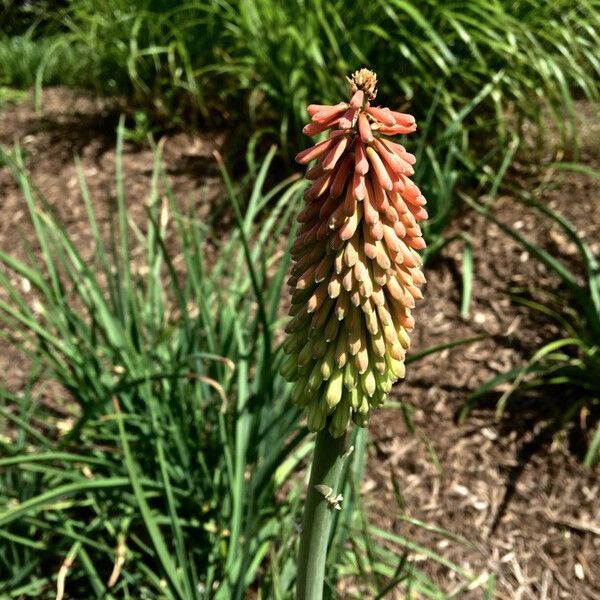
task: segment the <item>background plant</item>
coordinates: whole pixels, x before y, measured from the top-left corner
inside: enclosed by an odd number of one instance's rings
[[[299,186],[287,180],[272,194],[260,192],[271,156],[266,161],[240,226],[220,247],[220,258],[206,269],[203,245],[206,231],[193,216],[179,214],[173,198],[161,205],[159,198],[160,172],[158,156],[148,206],[147,231],[133,230],[144,251],[144,261],[133,265],[120,161],[117,168],[116,246],[106,245],[82,176],[82,193],[95,246],[94,259],[86,262],[27,181],[17,152],[16,172],[30,210],[42,254],[42,263],[25,264],[2,252],[3,267],[26,278],[39,297],[37,313],[12,286],[6,269],[0,276],[1,282],[10,299],[0,303],[7,330],[37,362],[46,381],[55,379],[70,393],[72,414],[66,435],[56,437],[56,423],[40,430],[35,424],[49,418],[29,389],[21,396],[4,393],[3,416],[20,429],[15,443],[3,442],[3,536],[11,550],[3,553],[3,590],[11,595],[47,593],[52,576],[69,551],[80,566],[69,575],[68,587],[73,595],[106,597],[108,578],[120,547],[126,560],[112,593],[195,598],[199,589],[214,590],[226,598],[237,597],[253,580],[280,529],[278,524],[290,507],[276,504],[274,494],[285,482],[284,472],[274,475],[304,436],[297,431],[297,414],[286,405],[287,388],[273,376],[272,363],[278,364],[271,342],[285,260],[267,280],[265,261],[294,204]],[[250,251],[248,241],[254,218],[277,192],[279,201],[261,228],[260,245]],[[177,250],[185,265],[185,277],[175,267],[165,246],[176,236]]]
[[[328,103],[345,92],[344,75],[362,65],[376,66],[383,84],[380,94],[387,103],[408,102],[421,121],[437,93],[440,97],[434,119],[447,124],[489,83],[495,80],[494,91],[470,119],[463,135],[470,138],[472,132],[496,130],[501,141],[519,120],[539,121],[543,109],[550,108],[559,124],[567,123],[573,115],[573,96],[578,93],[597,99],[600,68],[597,58],[600,12],[597,0],[548,2],[481,0],[469,3],[428,1],[417,4],[400,0],[348,3],[316,0],[201,2],[194,0],[175,6],[165,0],[101,0],[69,0],[64,10],[56,10],[46,30],[59,46],[64,43],[78,52],[82,84],[97,86],[98,91],[128,95],[134,103],[189,126],[200,121],[215,125],[222,117],[261,118],[262,123],[278,126],[283,141],[291,137],[294,143],[305,117],[304,106],[317,98]],[[40,81],[46,78],[41,64]]]
[[[0,391],[0,413],[3,419],[0,466],[0,596],[54,598],[63,587],[71,597],[242,598],[251,589],[270,598],[290,598],[295,575],[296,533],[303,484],[295,472],[312,447],[296,410],[288,404],[289,388],[276,374],[282,357],[277,341],[280,289],[289,259],[281,234],[289,228],[303,184],[293,177],[266,191],[264,184],[275,150],[267,155],[249,192],[234,186],[223,171],[236,227],[226,232],[187,213],[170,193],[157,149],[145,224],[129,220],[121,160],[124,129],[121,123],[117,149],[115,222],[99,221],[80,166],[80,187],[94,249],[84,257],[26,175],[19,147],[3,155],[19,183],[35,229],[39,258],[30,247],[27,261],[0,251],[0,312],[5,336],[31,359],[30,379],[20,392]],[[360,589],[376,591],[391,582],[431,598],[446,598],[446,592],[431,582],[409,556],[420,549],[401,536],[382,533],[370,525],[353,492],[364,464],[366,437],[354,437],[355,452],[344,473],[344,507],[330,556],[328,585],[333,589],[339,576],[353,577]],[[466,585],[488,585],[489,581],[449,563]],[[29,294],[12,284],[15,278],[28,281]],[[59,394],[60,411],[42,398]],[[348,546],[354,531],[363,542]],[[53,392],[49,382],[59,383],[61,392]],[[429,560],[444,560],[429,552]],[[211,246],[218,250],[207,259]]]
[[[530,289],[512,291],[513,299],[552,320],[559,327],[560,335],[544,344],[524,363],[489,380],[474,393],[462,412],[462,418],[466,417],[474,403],[502,383],[511,382],[499,398],[496,411],[498,416],[503,414],[513,394],[530,389],[544,388],[542,401],[546,400],[551,408],[548,413],[553,431],[562,431],[578,423],[584,437],[589,439],[583,463],[592,467],[600,458],[600,426],[598,422],[600,403],[600,267],[592,250],[570,223],[537,199],[548,186],[544,185],[533,194],[521,193],[521,200],[557,226],[576,249],[583,276],[579,277],[571,264],[567,264],[524,236],[515,229],[499,220],[488,209],[465,197],[468,203],[520,244],[553,273],[561,283],[560,289],[555,292],[540,289],[533,284]],[[557,164],[556,168],[583,172],[597,178],[599,173],[576,164]]]

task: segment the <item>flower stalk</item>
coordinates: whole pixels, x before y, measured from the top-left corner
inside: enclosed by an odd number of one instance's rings
[[[333,437],[325,427],[317,433],[306,502],[302,522],[302,532],[300,544],[296,585],[297,593],[296,600],[321,600],[323,593],[323,585],[325,574],[326,558],[333,517],[333,513],[343,500],[337,493],[346,450],[345,443],[346,436]]]
[[[291,400],[306,411],[308,429],[318,432],[306,507],[304,512],[298,578],[298,600],[321,600],[331,513],[338,506],[336,493],[346,434],[352,422],[365,428],[374,409],[383,405],[394,383],[405,376],[404,361],[414,323],[412,312],[416,301],[423,297],[420,288],[425,283],[418,251],[426,247],[418,221],[426,220],[425,199],[411,179],[415,157],[391,137],[416,131],[415,119],[410,115],[371,105],[377,94],[377,76],[363,68],[349,78],[351,99],[334,105],[308,105],[311,121],[302,131],[309,136],[327,134],[326,138],[295,156],[298,163],[309,166],[306,177],[311,183],[304,193],[305,206],[297,218],[300,225],[291,253],[294,262],[288,282],[292,296],[284,351],[288,355],[281,367],[282,376],[295,383]]]

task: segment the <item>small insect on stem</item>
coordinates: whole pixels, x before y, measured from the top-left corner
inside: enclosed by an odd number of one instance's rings
[[[318,484],[314,486],[318,492],[322,494],[330,509],[333,510],[341,510],[341,504],[340,504],[343,500],[343,494],[338,494],[336,495],[334,490],[330,487],[326,485],[322,484]]]

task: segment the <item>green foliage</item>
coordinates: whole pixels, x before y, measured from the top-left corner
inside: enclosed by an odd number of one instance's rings
[[[27,178],[20,149],[2,155],[20,186],[36,232],[35,250],[23,261],[0,251],[0,317],[6,337],[18,345],[32,363],[28,384],[18,394],[0,389],[0,413],[5,424],[0,432],[0,597],[54,598],[62,585],[72,598],[242,598],[252,590],[266,598],[291,599],[295,575],[297,530],[305,485],[297,473],[313,447],[296,409],[288,403],[289,387],[277,374],[282,356],[274,337],[281,328],[279,304],[289,257],[285,244],[304,184],[293,176],[267,191],[263,185],[276,149],[271,150],[259,168],[249,193],[235,188],[222,167],[235,227],[225,232],[185,210],[172,195],[157,150],[144,225],[129,220],[121,160],[124,131],[122,122],[117,145],[116,196],[108,221],[100,220],[78,164],[82,202],[87,212],[91,249],[76,245]],[[454,571],[465,586],[487,586],[486,581],[397,535],[384,534],[368,522],[357,499],[365,459],[366,433],[355,431],[340,491],[345,495],[329,557],[328,582],[332,589],[339,577],[350,577],[371,597],[390,584],[438,600],[447,594],[426,577],[411,556],[416,551]]]
[[[554,388],[558,391],[551,398],[554,406],[551,412],[557,428],[564,429],[576,418],[580,424],[587,421],[592,431],[595,423],[597,428],[591,438],[583,463],[592,467],[600,457],[600,266],[591,249],[568,222],[541,202],[529,196],[522,198],[534,209],[555,223],[566,237],[577,249],[585,277],[581,281],[569,266],[529,240],[513,228],[500,221],[484,207],[465,196],[468,203],[520,244],[560,279],[563,288],[556,294],[534,288],[513,296],[516,301],[541,313],[556,323],[561,331],[561,336],[540,347],[525,364],[491,379],[478,389],[462,412],[461,418],[465,418],[473,404],[500,384],[510,382],[497,403],[498,416],[503,413],[511,396],[519,390],[543,387],[547,390]],[[585,171],[585,167],[559,163],[558,168]],[[591,171],[592,175],[599,177],[598,173]]]
[[[0,31],[10,35],[20,35],[29,30],[37,24],[43,23],[48,21],[53,10],[56,10],[65,4],[64,0],[35,0],[34,2],[25,0],[0,0]]]
[[[7,330],[42,368],[43,379],[58,381],[71,396],[73,417],[65,436],[56,437],[57,425],[29,388],[23,395],[4,394],[3,416],[20,429],[14,444],[4,443],[1,521],[6,552],[2,551],[2,591],[51,595],[49,584],[71,548],[80,567],[69,575],[68,586],[73,597],[108,597],[106,586],[119,540],[126,544],[126,563],[112,594],[193,598],[199,588],[218,589],[221,598],[237,598],[255,578],[266,553],[289,549],[281,538],[280,520],[289,518],[291,507],[277,504],[274,493],[286,482],[276,471],[287,458],[290,470],[303,455],[291,456],[305,436],[295,411],[287,405],[288,386],[274,375],[280,359],[271,341],[287,259],[266,262],[275,252],[274,243],[295,207],[300,184],[287,181],[271,194],[261,190],[272,153],[263,166],[239,228],[220,244],[219,257],[208,270],[204,259],[206,228],[192,215],[179,214],[174,198],[160,204],[161,167],[156,161],[145,231],[133,230],[145,255],[137,264],[133,260],[121,167],[117,165],[117,203],[112,244],[106,243],[80,171],[82,195],[94,244],[94,256],[86,261],[40,199],[36,200],[17,153],[15,169],[37,233],[42,260],[23,263],[2,252],[1,284],[11,300],[0,300],[0,307]],[[28,280],[39,301],[32,309],[24,296],[11,285],[9,271]],[[247,240],[255,231],[254,220],[277,193],[277,200],[262,224],[257,245],[251,250]],[[174,237],[179,245],[171,253],[166,250]],[[48,428],[35,429],[38,422],[48,422]]]
[[[22,101],[27,97],[27,93],[21,90],[8,87],[0,87],[0,109],[1,109],[7,106],[15,104]]]
[[[124,129],[124,139],[138,145],[145,144],[150,136],[152,136],[154,132],[148,115],[143,111],[135,111],[132,117],[132,122],[131,126]]]
[[[438,92],[441,96],[434,120],[447,124],[491,81],[495,81],[493,93],[488,95],[477,115],[472,115],[463,134],[467,138],[472,131],[496,132],[500,138],[506,137],[507,119],[539,121],[542,108],[549,107],[566,135],[573,110],[573,90],[597,99],[600,67],[597,56],[600,31],[599,1],[541,0],[455,2],[387,0],[353,2],[311,0],[191,1],[175,5],[167,0],[70,0],[65,12],[57,12],[58,38],[85,57],[84,85],[95,85],[100,92],[126,94],[140,107],[188,125],[201,121],[214,124],[226,119],[261,118],[261,122],[276,125],[283,142],[295,137],[305,119],[304,108],[309,101],[336,101],[345,94],[344,76],[357,67],[371,66],[380,74],[382,99],[389,105],[404,101],[422,118]]]
[[[75,86],[82,85],[88,85],[90,81],[86,73],[84,57],[79,50],[70,46],[60,39],[47,38],[37,39],[30,34],[9,37],[0,32],[0,86],[8,86],[22,88],[29,88],[34,86],[39,72],[43,69],[44,83],[50,85],[62,84]]]

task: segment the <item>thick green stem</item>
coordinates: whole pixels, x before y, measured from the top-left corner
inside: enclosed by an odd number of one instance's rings
[[[325,427],[317,434],[305,507],[303,517],[298,563],[296,600],[322,600],[327,549],[335,504],[334,500],[338,493],[339,480],[344,460],[346,441],[346,435],[334,439]],[[327,497],[326,489],[332,489],[331,496]],[[326,486],[318,490],[316,486]]]

